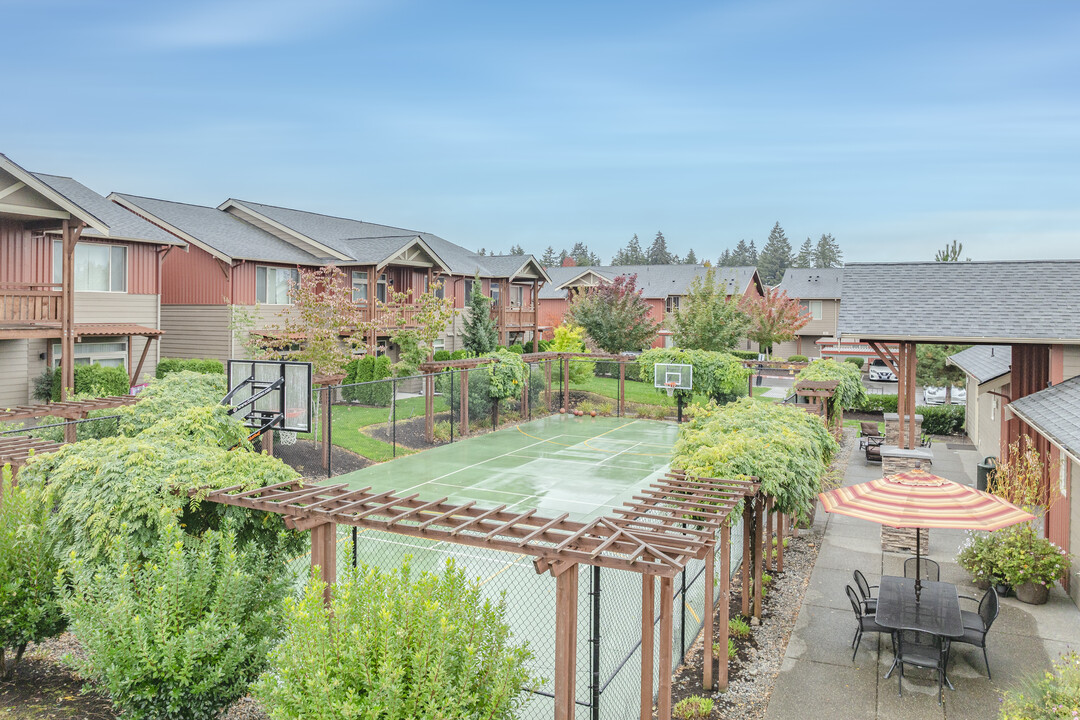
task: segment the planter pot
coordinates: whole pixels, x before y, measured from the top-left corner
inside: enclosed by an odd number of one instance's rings
[[[975,587],[981,591],[985,592],[989,589],[991,584],[990,581],[984,579],[982,580],[974,580],[973,583]]]
[[[995,588],[999,597],[1006,597],[1010,595],[1013,589],[1007,584],[1002,583],[995,585]]]
[[[1025,583],[1016,587],[1016,595],[1017,599],[1024,603],[1038,605],[1045,604],[1048,600],[1049,588],[1041,583]]]

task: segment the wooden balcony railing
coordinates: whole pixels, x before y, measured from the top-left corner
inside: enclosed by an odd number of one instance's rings
[[[533,306],[511,306],[507,307],[492,307],[492,316],[500,328],[517,327],[530,328],[536,325],[536,312]]]
[[[26,284],[22,283],[0,283],[0,325],[53,325],[61,323],[62,302],[61,285],[49,283]]]
[[[404,318],[404,327],[409,328],[413,328],[419,326],[416,317],[419,312],[419,305],[390,305],[377,307],[375,311],[375,319],[381,327],[387,328],[398,327],[398,319]]]

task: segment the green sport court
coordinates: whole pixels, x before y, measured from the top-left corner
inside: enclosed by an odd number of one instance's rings
[[[486,434],[473,436],[334,478],[333,483],[347,483],[355,489],[371,486],[376,492],[388,490],[430,501],[445,497],[452,503],[474,502],[486,508],[505,505],[507,510],[536,509],[546,517],[569,513],[571,519],[583,521],[607,514],[667,471],[678,428],[674,423],[629,418],[577,417],[568,414],[550,416]],[[537,575],[530,556],[376,531],[358,529],[356,549],[358,562],[392,571],[408,556],[412,556],[412,571],[440,571],[449,558],[480,582],[487,598],[505,594],[507,619],[517,640],[527,640],[534,654],[532,673],[548,679],[541,693],[550,693],[554,674],[555,582],[549,575]],[[632,656],[640,640],[641,577],[635,573],[604,570],[601,580],[601,681],[607,684],[600,699],[601,717],[622,718],[637,714],[640,659]],[[583,571],[579,585],[578,700],[589,699],[591,573]],[[687,571],[685,633],[689,643],[697,633],[705,592],[699,577],[703,563],[697,562]],[[338,551],[339,574],[352,565],[352,528],[339,526]],[[539,693],[529,703],[525,717],[552,717],[552,700]],[[676,661],[679,653],[679,623],[676,619]]]

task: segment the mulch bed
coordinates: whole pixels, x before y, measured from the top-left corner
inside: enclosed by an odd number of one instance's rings
[[[70,633],[60,637],[29,647],[11,679],[0,682],[0,718],[16,720],[114,720],[116,716],[108,699],[98,694],[82,692],[83,682],[59,658],[78,647]]]
[[[327,477],[322,465],[322,449],[321,442],[298,439],[293,445],[275,443],[274,454],[304,476],[311,478]],[[374,464],[372,460],[335,445],[331,455],[332,471],[335,476],[355,471]]]

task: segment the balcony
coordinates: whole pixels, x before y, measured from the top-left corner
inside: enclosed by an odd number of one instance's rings
[[[416,318],[420,310],[420,306],[413,304],[403,305],[379,305],[375,310],[375,320],[379,327],[388,329],[398,327],[413,328],[418,327],[419,323]]]
[[[62,306],[62,285],[49,283],[0,283],[0,337],[7,338],[43,337],[56,336],[61,324]]]
[[[493,307],[491,310],[492,316],[500,329],[517,328],[533,328],[536,324],[536,312],[534,306],[508,306],[504,307]]]

